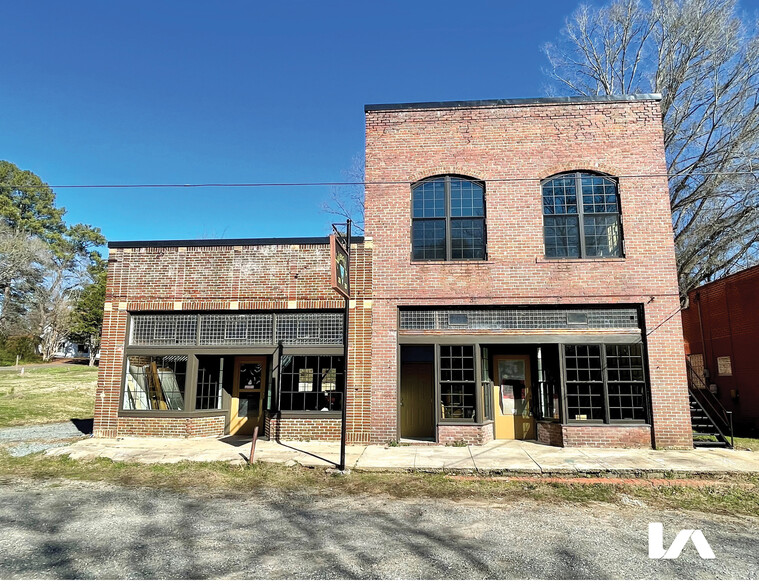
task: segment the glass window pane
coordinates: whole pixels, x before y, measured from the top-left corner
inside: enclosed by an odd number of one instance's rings
[[[580,242],[578,217],[574,216],[547,216],[545,219],[544,233],[545,247],[545,253],[546,257],[569,258],[580,258]]]
[[[577,214],[577,201],[575,177],[573,173],[565,176],[560,176],[544,183],[542,187],[544,214]]]
[[[616,182],[606,177],[586,174],[582,174],[581,179],[583,199],[583,212],[587,213],[591,213],[619,212],[618,207]]]
[[[414,260],[441,260],[445,259],[445,220],[414,220],[412,224],[412,254]]]
[[[484,219],[477,219],[467,220],[461,219],[451,221],[451,255],[452,259],[484,259],[485,255],[484,230]]]
[[[445,217],[445,180],[442,178],[425,182],[415,187],[412,192],[412,218],[436,218]]]
[[[188,355],[179,356],[127,356],[126,383],[122,407],[125,410],[184,410],[185,383]]]
[[[223,392],[224,358],[216,356],[198,356],[198,372],[196,390],[196,410],[221,409]],[[229,369],[234,366],[234,362],[226,364]]]
[[[619,226],[619,216],[615,214],[613,215],[585,215],[583,221],[585,240],[585,249],[587,257],[619,257],[621,254],[621,242]]]
[[[451,179],[451,217],[479,217],[484,216],[484,192],[482,186],[467,180],[459,179]]]
[[[341,411],[345,385],[344,361],[342,356],[290,356],[284,355],[282,359],[282,372],[281,377],[282,387],[280,410],[285,411],[291,410],[302,411]]]
[[[441,416],[442,420],[453,419],[475,420],[476,406],[475,387],[475,383],[443,383],[441,386]]]

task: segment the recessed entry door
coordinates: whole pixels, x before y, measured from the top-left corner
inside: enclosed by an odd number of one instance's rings
[[[401,437],[435,439],[434,410],[434,376],[432,363],[408,363],[401,366]]]
[[[263,402],[266,391],[267,358],[263,356],[236,357],[235,365],[234,382],[230,408],[229,434],[252,435],[256,426],[263,426]]]
[[[532,413],[532,393],[530,367],[530,357],[526,355],[496,355],[494,359],[494,374],[496,378],[494,387],[495,439],[535,439],[535,425]]]

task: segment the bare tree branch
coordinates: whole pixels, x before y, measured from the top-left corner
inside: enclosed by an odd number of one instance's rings
[[[561,42],[543,47],[551,68],[551,77],[571,90],[585,94],[644,91],[661,93],[665,144],[670,175],[670,192],[681,295],[694,287],[743,265],[759,262],[759,180],[753,174],[759,167],[759,32],[757,23],[742,22],[736,0],[613,0],[601,8],[578,7],[561,32]]]

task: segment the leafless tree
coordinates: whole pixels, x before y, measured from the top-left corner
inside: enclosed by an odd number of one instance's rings
[[[44,280],[34,290],[30,319],[33,331],[39,338],[43,361],[50,361],[61,344],[65,342],[71,332],[73,324],[73,311],[77,293],[72,284],[71,278],[66,269],[56,264],[48,265]]]
[[[364,204],[365,189],[363,184],[365,176],[365,155],[361,153],[354,156],[350,167],[343,172],[346,185],[336,186],[332,188],[329,201],[323,203],[322,208],[324,212],[346,219],[351,219],[353,228],[359,233],[363,233],[364,227],[364,215],[365,211]]]
[[[549,75],[575,93],[590,95],[654,92],[663,94],[661,103],[669,174],[670,194],[681,295],[698,285],[759,261],[759,36],[757,23],[741,17],[737,0],[615,0],[601,8],[582,6],[567,20],[558,43],[544,46],[550,65]]]
[[[7,333],[11,323],[23,312],[24,303],[35,286],[42,282],[45,268],[51,264],[52,258],[49,248],[41,239],[30,235],[20,229],[10,227],[0,222],[0,333]]]

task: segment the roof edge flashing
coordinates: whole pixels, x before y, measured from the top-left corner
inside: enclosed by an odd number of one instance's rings
[[[585,96],[553,97],[504,99],[428,102],[377,104],[368,104],[364,106],[364,112],[395,110],[429,110],[467,108],[477,108],[501,106],[549,105],[562,104],[603,103],[653,101],[658,101],[662,100],[662,95],[657,93],[638,93],[640,94]]]
[[[304,237],[300,238],[263,238],[241,239],[205,239],[183,240],[108,241],[108,249],[166,248],[185,247],[215,247],[248,246],[295,245],[324,245],[329,243],[329,237]],[[352,236],[351,240],[356,243],[363,242],[363,236]]]

